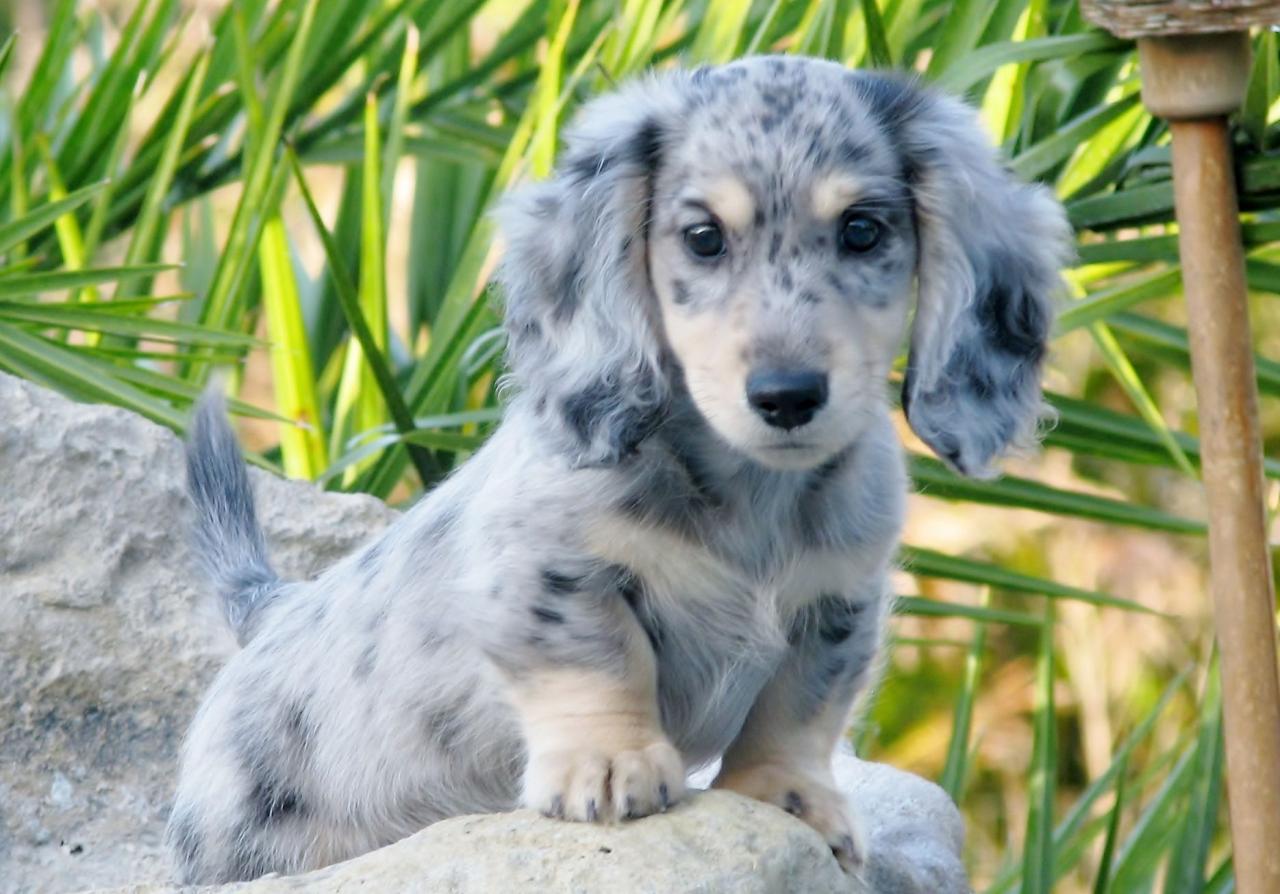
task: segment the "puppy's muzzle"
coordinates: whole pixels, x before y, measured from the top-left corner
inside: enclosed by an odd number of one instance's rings
[[[825,373],[809,370],[791,370],[765,369],[752,372],[747,379],[746,387],[748,402],[757,414],[770,426],[790,430],[807,424],[826,403],[828,395],[828,379]]]

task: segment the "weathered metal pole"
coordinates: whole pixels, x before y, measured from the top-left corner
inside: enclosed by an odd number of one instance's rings
[[[1235,180],[1226,117],[1242,103],[1250,66],[1247,25],[1276,15],[1278,4],[1244,0],[1218,0],[1210,7],[1202,2],[1086,3],[1086,15],[1117,33],[1138,38],[1144,102],[1153,114],[1168,119],[1172,138],[1175,204],[1202,449],[1202,472],[1209,519],[1210,569],[1222,680],[1228,796],[1237,890],[1245,894],[1280,894],[1280,678],[1277,671],[1275,599],[1265,525],[1264,486],[1256,385]]]

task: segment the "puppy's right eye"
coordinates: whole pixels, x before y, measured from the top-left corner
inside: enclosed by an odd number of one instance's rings
[[[713,259],[722,255],[725,250],[725,246],[723,234],[719,226],[714,223],[701,223],[686,228],[683,234],[685,245],[692,254],[701,259]]]

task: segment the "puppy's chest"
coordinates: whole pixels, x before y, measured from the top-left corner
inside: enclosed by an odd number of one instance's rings
[[[831,593],[849,593],[873,568],[861,568],[858,555],[848,552],[797,552],[765,562],[738,562],[681,536],[638,524],[628,518],[610,517],[593,527],[592,550],[606,560],[627,567],[639,582],[633,607],[652,644],[658,667],[659,697],[664,727],[689,761],[698,762],[718,756],[736,736],[757,696],[787,655],[790,631],[798,613],[809,603]]]

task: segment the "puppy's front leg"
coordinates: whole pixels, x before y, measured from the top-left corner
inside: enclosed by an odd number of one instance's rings
[[[859,871],[866,859],[866,844],[856,815],[835,785],[831,767],[832,754],[845,729],[854,698],[868,680],[880,638],[885,600],[879,587],[871,598],[824,595],[802,611],[791,631],[789,653],[781,668],[761,692],[740,733],[726,753],[714,787],[729,789],[780,807],[806,821],[822,834],[845,871]]]
[[[509,653],[499,664],[508,683],[508,694],[519,715],[527,751],[522,802],[546,814],[576,821],[601,821],[635,818],[662,811],[684,795],[684,762],[662,729],[657,698],[657,674],[653,648],[637,620],[618,593],[558,592],[553,586],[554,606],[535,605],[531,612],[533,629],[525,636],[516,662]]]

